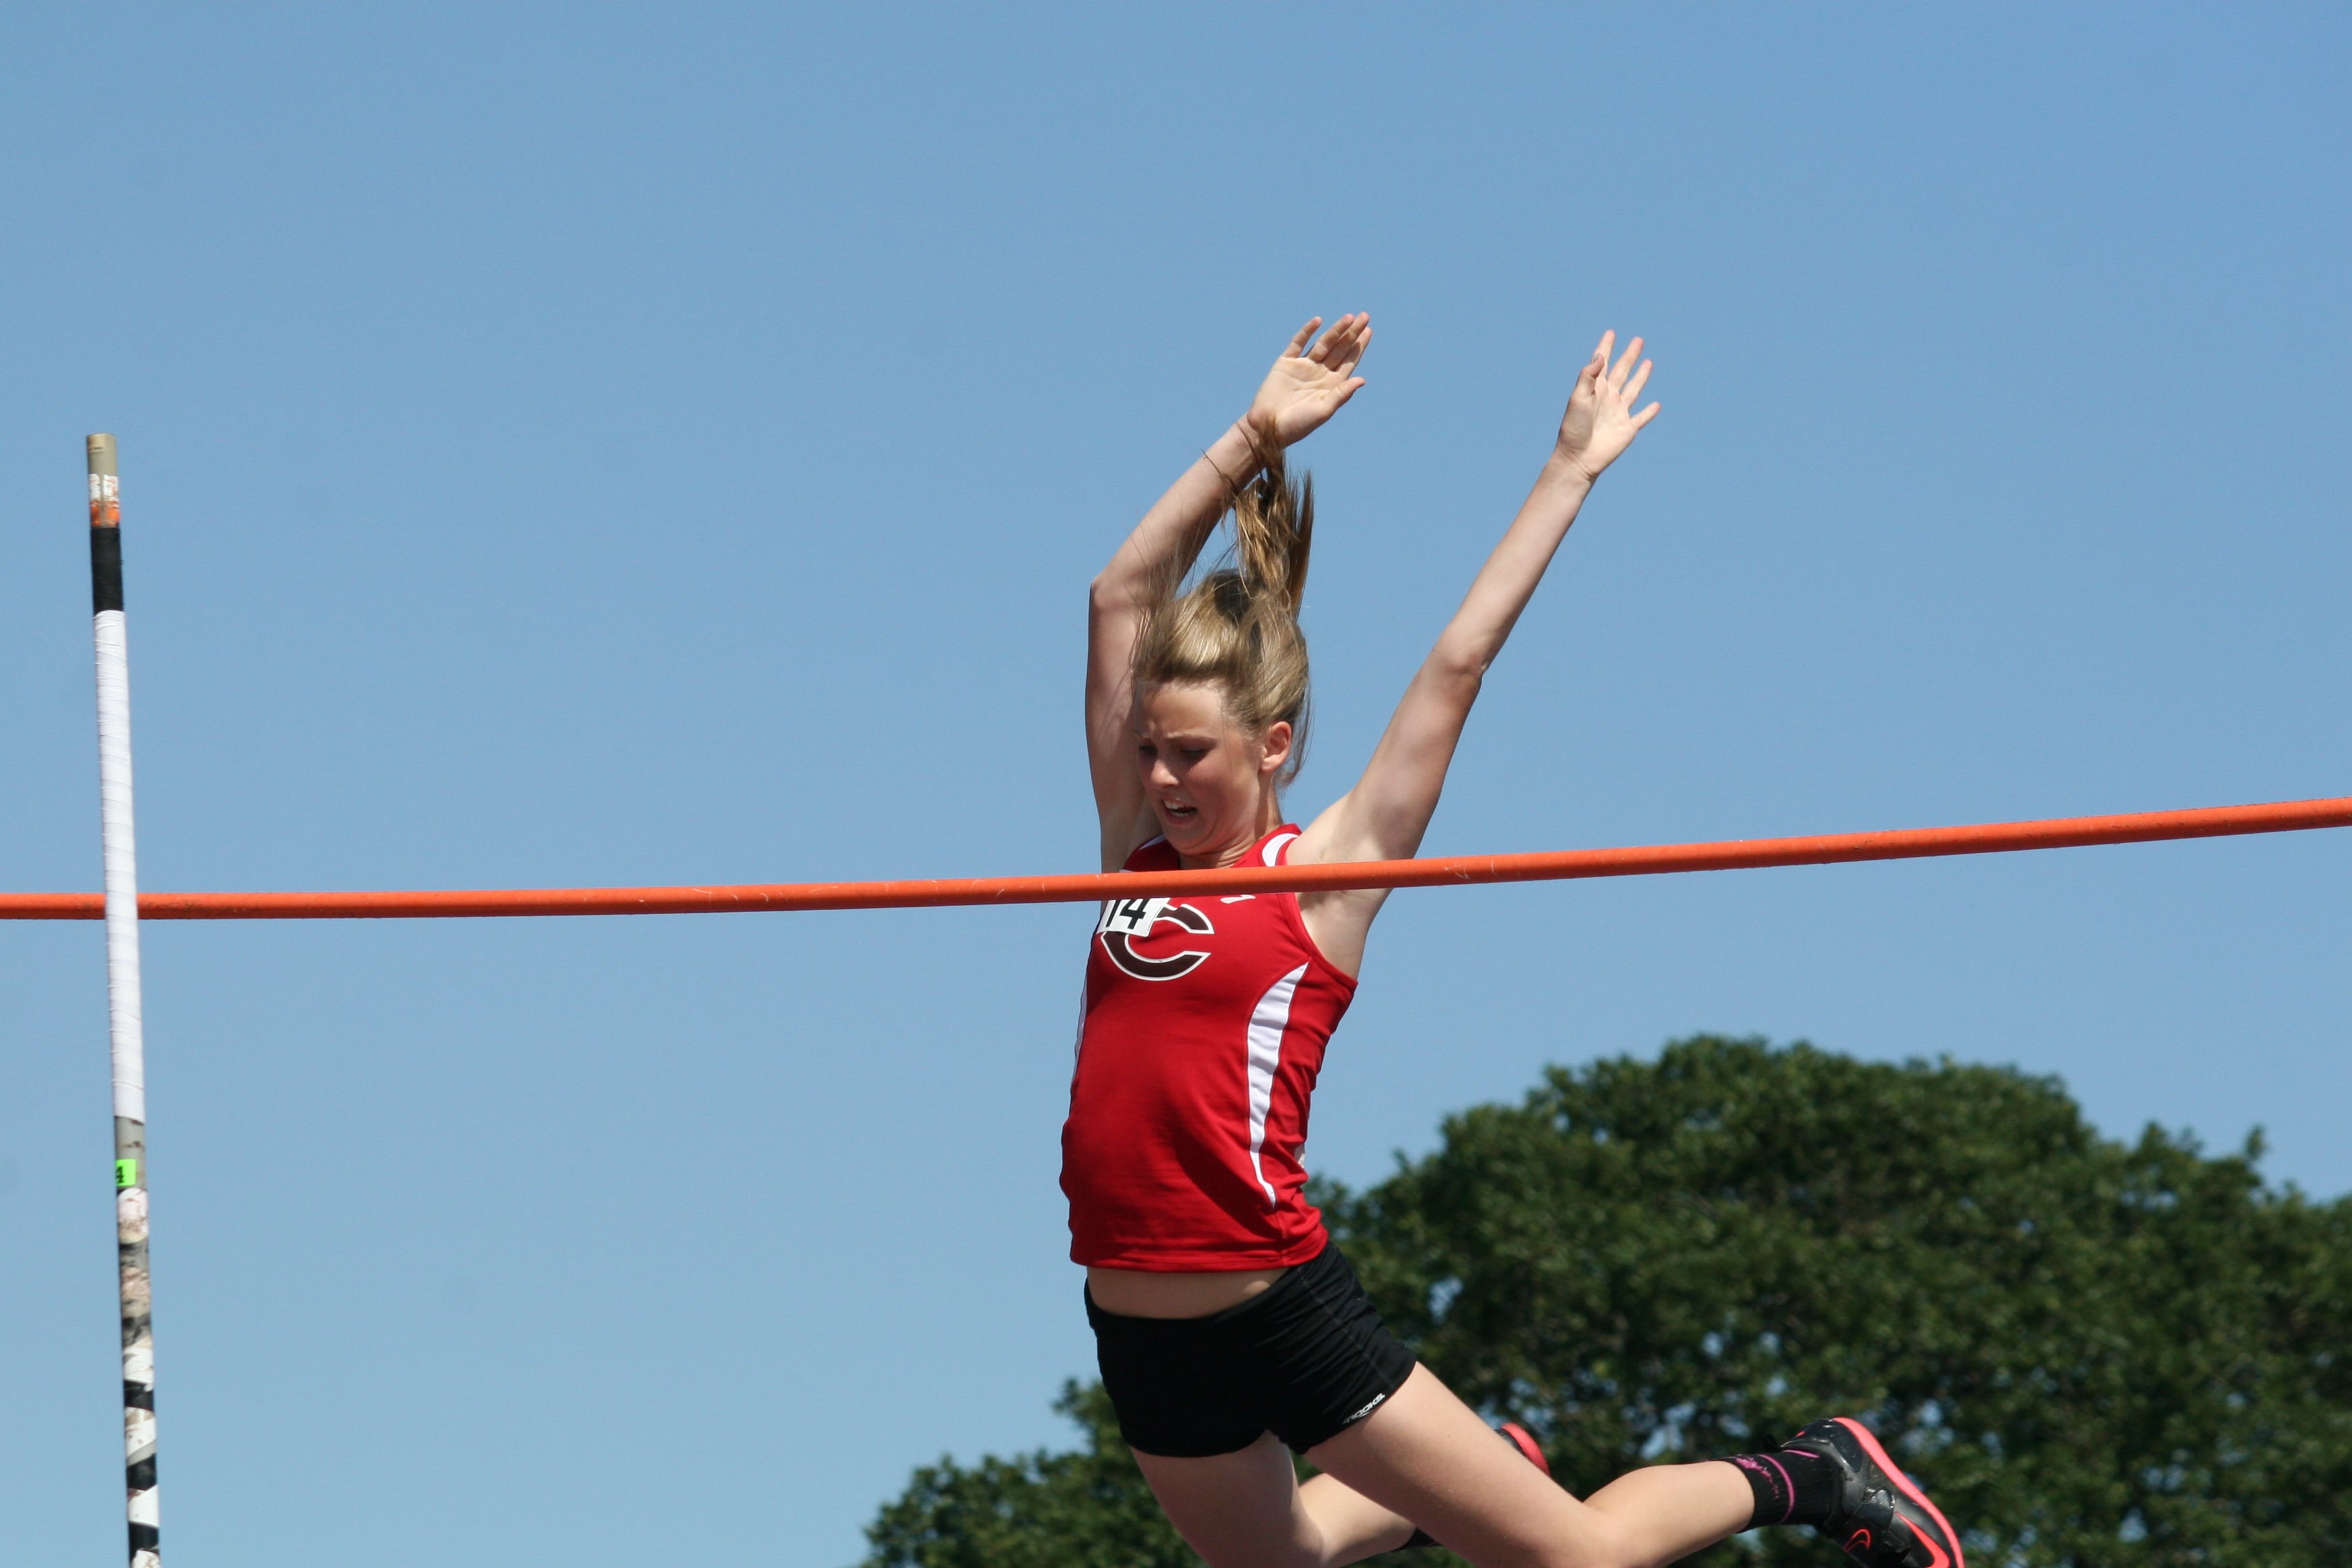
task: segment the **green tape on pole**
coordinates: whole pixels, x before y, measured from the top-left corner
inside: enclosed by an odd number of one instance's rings
[[[117,1189],[130,1188],[138,1185],[138,1161],[134,1159],[119,1159],[114,1163]]]

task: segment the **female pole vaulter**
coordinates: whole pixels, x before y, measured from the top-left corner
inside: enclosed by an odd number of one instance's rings
[[[1485,1568],[1638,1568],[1672,1562],[1755,1526],[1812,1525],[1867,1568],[1965,1568],[1956,1531],[1858,1421],[1824,1418],[1771,1451],[1634,1470],[1580,1500],[1552,1481],[1525,1432],[1496,1433],[1388,1333],[1302,1190],[1309,1098],[1331,1033],[1349,1003],[1384,890],[1109,900],[1089,949],[1085,1016],[1064,1142],[1064,1182],[1102,1374],[1126,1438],[1170,1521],[1213,1568],[1331,1568],[1432,1538]],[[1410,685],[1357,784],[1302,829],[1286,822],[1279,795],[1300,761],[1308,708],[1308,653],[1297,619],[1312,543],[1312,487],[1286,474],[1284,451],[1328,420],[1365,383],[1355,374],[1372,336],[1368,316],[1305,325],[1276,361],[1249,408],[1152,507],[1091,586],[1086,727],[1106,871],[1397,859],[1416,854],[1479,687],[1598,478],[1659,411],[1633,408],[1652,372],[1636,337],[1616,359],[1607,333],[1578,375],[1550,456],[1529,495]],[[1181,581],[1228,510],[1234,516],[1234,562],[1182,590]],[[1297,1482],[1294,1450],[1322,1473]]]

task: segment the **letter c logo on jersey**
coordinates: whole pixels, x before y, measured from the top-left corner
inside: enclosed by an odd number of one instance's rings
[[[1127,974],[1147,981],[1169,981],[1189,973],[1210,957],[1206,951],[1186,950],[1164,958],[1150,958],[1135,952],[1131,942],[1148,937],[1162,921],[1198,934],[1213,934],[1213,927],[1205,912],[1164,898],[1108,900],[1097,931],[1111,961]]]

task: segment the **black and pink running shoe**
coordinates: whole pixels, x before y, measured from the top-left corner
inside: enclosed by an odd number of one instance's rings
[[[1831,1418],[1811,1423],[1781,1447],[1821,1456],[1837,1467],[1843,1479],[1836,1510],[1816,1527],[1853,1562],[1866,1568],[1966,1568],[1957,1533],[1922,1489],[1901,1471],[1870,1431],[1852,1418]]]

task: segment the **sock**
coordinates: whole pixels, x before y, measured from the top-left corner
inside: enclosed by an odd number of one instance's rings
[[[1801,1450],[1780,1448],[1770,1452],[1736,1456],[1729,1459],[1748,1479],[1755,1497],[1755,1511],[1748,1528],[1819,1523],[1832,1513],[1839,1500],[1842,1477],[1837,1468],[1824,1457]]]

